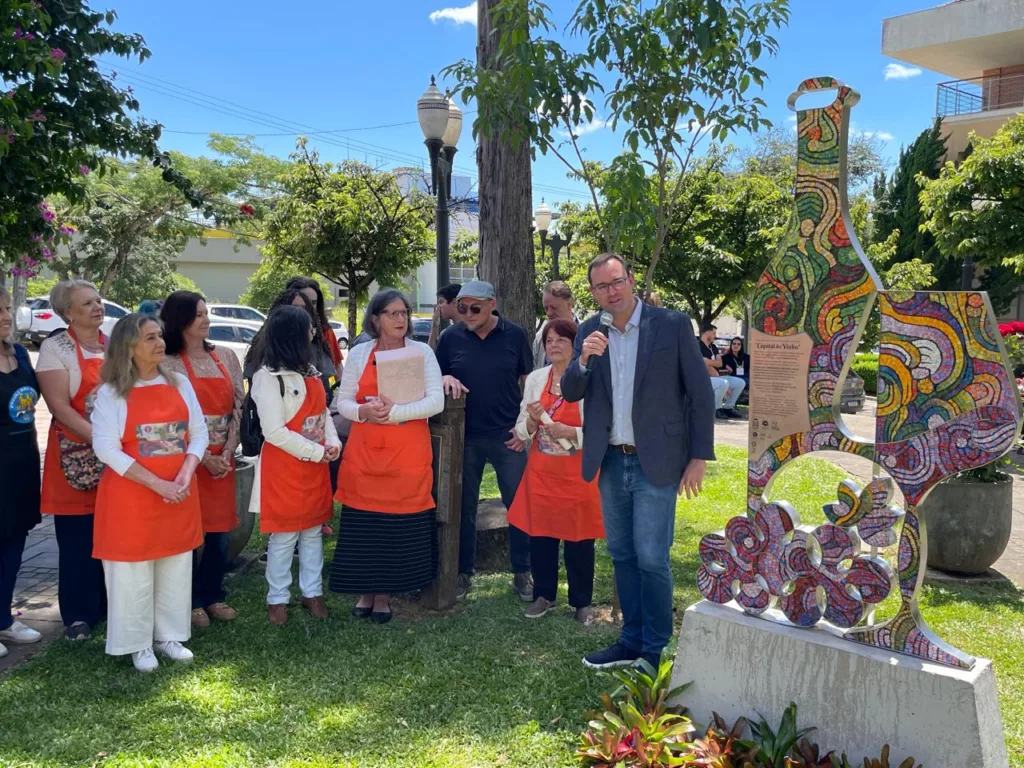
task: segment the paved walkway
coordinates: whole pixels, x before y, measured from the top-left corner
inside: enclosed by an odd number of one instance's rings
[[[1004,553],[993,569],[1024,589],[1024,477],[1019,473],[1013,473],[1013,521],[1010,541]],[[871,479],[873,463],[861,457],[838,453],[828,453],[821,456],[835,463],[863,483]],[[747,420],[726,422],[716,421],[716,442],[746,449],[748,442]],[[870,436],[874,434],[875,399],[869,397],[863,409],[857,414],[844,416],[846,426],[858,435]],[[904,502],[901,493],[896,489],[894,503],[902,506]]]

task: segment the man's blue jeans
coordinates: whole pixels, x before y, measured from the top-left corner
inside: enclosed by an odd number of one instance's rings
[[[527,464],[527,451],[515,452],[504,445],[510,435],[496,437],[467,437],[465,441],[463,468],[463,483],[460,534],[459,573],[472,575],[475,567],[477,513],[481,481],[487,462],[494,468],[502,501],[507,510],[512,504]],[[508,532],[511,566],[514,574],[530,572],[530,537],[523,531],[510,524]]]
[[[672,635],[673,585],[669,553],[673,538],[677,486],[654,486],[645,478],[637,455],[627,455],[610,447],[602,464],[599,483],[608,551],[612,560],[623,620],[620,642],[629,649],[646,654],[660,654]]]

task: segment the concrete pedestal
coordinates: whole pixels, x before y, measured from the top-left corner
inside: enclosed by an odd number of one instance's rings
[[[747,616],[739,608],[701,601],[685,611],[672,680],[673,686],[693,682],[677,701],[687,707],[696,723],[708,723],[716,711],[730,723],[742,715],[752,719],[762,714],[775,728],[790,701],[797,703],[799,727],[817,726],[811,737],[825,749],[847,754],[854,765],[866,757],[877,757],[887,742],[895,765],[910,755],[925,766],[971,766],[975,768],[1006,768],[1008,761],[991,661],[979,659],[974,669],[968,672],[865,646],[843,639],[835,629],[805,630]]]

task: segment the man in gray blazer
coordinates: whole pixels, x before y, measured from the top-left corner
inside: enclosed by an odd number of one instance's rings
[[[599,483],[608,550],[612,559],[624,623],[619,640],[609,648],[586,655],[583,662],[592,669],[626,666],[643,657],[657,669],[661,655],[672,634],[673,591],[669,552],[673,537],[677,493],[695,497],[701,490],[707,460],[714,460],[714,395],[689,317],[679,312],[644,305],[634,294],[635,282],[624,260],[616,254],[604,254],[593,259],[587,272],[593,298],[613,320],[606,337],[600,330],[600,314],[585,321],[577,333],[573,360],[562,377],[562,397],[573,402],[585,397],[582,478],[590,481],[600,469]]]

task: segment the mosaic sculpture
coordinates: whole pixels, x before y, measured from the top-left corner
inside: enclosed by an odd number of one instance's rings
[[[823,620],[845,630],[847,639],[967,669],[975,660],[933,635],[919,614],[916,600],[923,579],[926,548],[919,505],[936,482],[993,461],[1013,447],[1021,423],[1020,402],[987,294],[976,292],[885,292],[849,226],[846,199],[846,150],[851,110],[860,94],[830,77],[807,79],[789,99],[789,107],[797,112],[798,150],[794,217],[781,249],[758,281],[753,298],[750,324],[754,337],[797,341],[792,348],[807,349],[806,403],[799,402],[800,429],[783,435],[765,432],[778,424],[759,413],[765,406],[752,391],[747,501],[748,513],[730,520],[723,534],[710,534],[701,540],[698,585],[704,598],[717,603],[737,602],[748,614],[769,616],[768,609],[778,607],[790,623],[807,628]],[[840,484],[835,502],[825,507],[828,522],[812,530],[802,527],[796,511],[785,501],[767,502],[766,494],[773,476],[798,456],[827,449],[866,457],[886,473],[862,488],[850,480]],[[881,322],[875,439],[855,436],[843,427],[837,396],[877,295]],[[873,627],[861,624],[871,606],[884,600],[897,584],[901,603],[895,617]],[[796,110],[796,101],[803,93],[835,89],[836,99],[826,107]],[[899,528],[896,573],[884,558],[864,552],[865,547],[886,548],[896,543]],[[894,484],[904,493],[905,512],[891,505]]]

